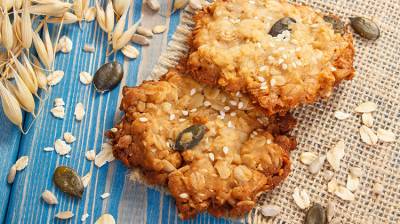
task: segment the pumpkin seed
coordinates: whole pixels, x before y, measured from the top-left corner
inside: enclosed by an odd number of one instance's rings
[[[63,192],[80,198],[82,196],[84,189],[83,184],[80,177],[72,168],[65,166],[60,166],[58,167],[57,167],[53,175],[53,180],[56,186]]]
[[[326,219],[326,215],[325,210],[320,204],[314,204],[308,211],[305,218],[305,224],[325,224],[327,223]]]
[[[338,33],[343,35],[345,32],[345,26],[343,22],[338,17],[330,15],[325,15],[323,18],[325,22],[331,23],[335,33]]]
[[[192,148],[196,146],[202,139],[207,129],[206,126],[202,125],[193,125],[183,130],[178,136],[175,145],[175,149],[180,151]]]
[[[122,79],[123,75],[123,68],[121,64],[117,62],[111,62],[103,65],[99,68],[95,74],[93,81],[94,86],[98,92],[102,92],[109,91],[113,89],[119,84]]]
[[[274,37],[278,36],[280,34],[284,31],[286,30],[291,31],[291,30],[289,27],[290,24],[295,23],[296,23],[296,20],[290,17],[283,17],[274,24],[271,28],[268,34],[269,34]]]
[[[378,39],[380,35],[380,31],[378,26],[371,20],[366,18],[360,17],[352,17],[354,18],[350,18],[351,23],[350,23],[355,32],[360,35],[360,36],[369,40],[376,40]]]

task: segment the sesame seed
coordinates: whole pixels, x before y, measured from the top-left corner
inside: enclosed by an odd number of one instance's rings
[[[224,109],[225,111],[229,111],[230,109],[230,107],[229,106],[225,106]]]
[[[269,144],[273,143],[272,142],[272,140],[271,139],[267,139],[266,143]]]
[[[284,63],[283,65],[282,63],[282,69],[287,70],[288,69],[288,65]]]
[[[225,146],[224,145],[223,150],[224,154],[228,154],[229,150],[229,147]]]
[[[193,113],[197,111],[197,108],[194,108],[189,111]]]
[[[260,67],[259,71],[262,72],[267,70],[267,66],[264,65]],[[262,76],[262,78],[263,78],[263,77]],[[265,79],[264,78],[264,80],[265,80]],[[261,80],[261,82],[262,82],[262,81]]]
[[[232,112],[231,111],[230,116],[234,117],[238,114],[236,112]]]
[[[272,78],[270,81],[270,85],[273,86],[277,85],[276,84],[276,80]]]
[[[225,116],[225,111],[219,111],[220,116],[224,116],[223,117]]]
[[[191,96],[192,96],[196,94],[196,90],[194,87],[192,90],[191,88],[190,95]]]
[[[175,119],[175,114],[170,114],[169,119],[171,121]]]
[[[181,118],[180,117],[179,122],[183,122],[187,120],[185,118]]]
[[[208,154],[211,161],[214,161],[215,159],[215,157],[213,153],[210,153]]]
[[[182,110],[182,114],[185,116],[188,116],[189,112],[185,110]]]
[[[205,107],[207,107],[211,105],[212,104],[208,101],[204,101],[204,103],[203,103]]]
[[[186,199],[190,196],[186,193],[181,193],[179,196],[181,198]]]
[[[242,96],[241,92],[237,91],[236,94],[237,97],[241,97]]]
[[[242,109],[244,107],[244,103],[243,102],[239,102],[238,105],[238,109]]]
[[[265,78],[261,76],[259,76],[257,77],[258,81],[263,82],[265,82]],[[261,70],[261,69],[260,68],[260,70]]]
[[[229,127],[227,128],[234,128],[234,126],[232,122],[230,121],[229,121],[227,126]]]
[[[236,106],[237,104],[237,102],[232,100],[230,101],[229,101],[232,106]]]
[[[145,117],[140,117],[139,120],[141,122],[146,122],[149,120]]]

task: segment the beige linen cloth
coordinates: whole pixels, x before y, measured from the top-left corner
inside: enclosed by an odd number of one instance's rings
[[[297,207],[293,201],[292,194],[295,188],[305,189],[309,194],[313,203],[319,203],[325,206],[329,200],[337,203],[336,219],[331,223],[356,224],[400,223],[400,145],[398,140],[394,143],[379,143],[375,146],[369,146],[362,142],[358,131],[361,125],[361,116],[353,112],[355,106],[366,101],[374,101],[378,106],[378,110],[372,114],[375,120],[373,127],[375,131],[379,128],[388,129],[400,137],[400,0],[315,0],[311,1],[298,1],[309,5],[323,12],[336,14],[344,18],[355,16],[363,16],[373,19],[379,26],[381,30],[381,37],[376,41],[367,41],[355,35],[355,44],[356,54],[355,61],[356,75],[353,80],[343,82],[329,99],[307,106],[300,107],[293,112],[298,119],[298,124],[293,134],[297,136],[298,144],[297,150],[292,153],[292,172],[285,182],[273,191],[262,196],[258,206],[245,218],[248,223],[288,223],[292,224],[303,223],[305,212]],[[361,167],[363,171],[360,187],[355,193],[355,200],[351,202],[344,201],[331,193],[327,193],[327,182],[323,177],[322,172],[331,168],[326,161],[321,171],[318,175],[311,175],[306,166],[299,162],[299,153],[306,151],[312,151],[323,155],[340,140],[345,141],[346,147],[340,170],[333,176],[344,185],[351,166]],[[162,55],[152,74],[146,79],[156,79],[165,73],[169,67],[176,65],[180,59],[186,55],[188,49],[187,42],[194,24],[192,19],[193,11],[189,7],[181,14],[181,23],[178,28],[166,51]],[[260,208],[263,204],[275,204],[282,208],[281,214],[271,220],[261,216]],[[333,114],[338,110],[353,114],[350,118],[344,121],[336,120]],[[372,189],[375,182],[381,182],[384,187],[384,193],[379,196],[374,195]]]

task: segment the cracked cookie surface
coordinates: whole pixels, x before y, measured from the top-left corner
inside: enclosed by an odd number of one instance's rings
[[[217,0],[212,4],[199,12],[194,19],[196,23],[193,35],[192,48],[188,63],[188,67],[193,77],[202,82],[223,87],[225,90],[234,92],[239,91],[248,92],[270,114],[285,112],[299,104],[312,103],[321,98],[328,97],[332,93],[334,86],[344,79],[351,79],[354,74],[353,62],[354,52],[352,36],[347,27],[343,26],[341,32],[336,33],[331,23],[326,22],[323,15],[304,5],[294,5],[282,0]],[[294,21],[279,34],[269,34],[274,24],[281,19],[289,17]]]
[[[162,185],[167,187],[176,201],[181,219],[189,218],[200,212],[208,211],[217,216],[241,216],[253,208],[260,193],[272,189],[286,178],[290,170],[289,151],[296,147],[295,139],[286,135],[294,126],[296,122],[291,116],[265,118],[263,109],[252,104],[249,98],[239,93],[228,93],[198,82],[186,75],[172,69],[161,81],[148,81],[137,87],[124,87],[121,109],[125,114],[120,123],[116,125],[117,131],[107,133],[113,142],[113,154],[128,167],[140,168],[146,181],[150,184]],[[180,132],[194,125],[204,127],[204,136],[199,137],[198,133],[185,132],[179,139],[184,142],[189,142],[195,138],[199,138],[196,143],[183,149],[175,145]]]

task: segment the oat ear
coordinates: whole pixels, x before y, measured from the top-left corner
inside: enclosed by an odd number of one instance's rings
[[[18,126],[21,131],[23,131],[22,127],[22,123],[23,119],[22,116],[22,112],[19,104],[18,101],[12,93],[4,86],[2,82],[0,82],[0,96],[4,113],[11,122]]]
[[[96,9],[96,18],[98,23],[100,27],[103,31],[107,32],[106,21],[106,17],[105,13],[103,9],[100,5],[98,1],[98,0],[95,1]]]

